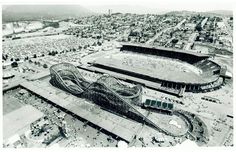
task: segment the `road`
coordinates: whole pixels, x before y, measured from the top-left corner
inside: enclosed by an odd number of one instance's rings
[[[167,31],[171,29],[175,29],[180,27],[186,20],[187,19],[183,19],[183,20],[176,25],[177,26],[166,28],[164,29],[159,32],[152,38],[147,41],[146,44],[150,44],[154,42],[154,40],[156,40],[161,34],[166,32]]]
[[[226,29],[229,35],[231,36],[233,42],[233,33],[230,26],[229,25],[225,17],[223,20],[223,21],[226,27]]]
[[[155,40],[163,33],[164,33],[169,30],[173,28],[174,27],[170,27],[170,28],[163,29],[163,30],[159,32],[152,38],[147,41],[146,44],[150,44],[154,42],[154,40]]]
[[[194,32],[194,34],[193,32],[189,38],[188,42],[185,46],[184,49],[187,50],[191,50],[191,46],[194,42],[198,34],[199,33]]]

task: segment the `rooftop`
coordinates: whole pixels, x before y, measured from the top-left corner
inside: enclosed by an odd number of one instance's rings
[[[5,140],[15,135],[16,134],[21,134],[28,130],[30,124],[43,116],[43,113],[39,111],[33,107],[29,105],[25,105],[27,106],[24,106],[3,116],[3,139]]]
[[[159,47],[152,46],[145,44],[138,44],[128,43],[124,43],[121,45],[129,46],[140,47],[145,48],[143,47],[150,49],[154,49],[168,51],[179,53],[189,54],[192,55],[199,57],[209,57],[209,55],[201,53],[193,52],[185,50],[182,50],[173,48],[169,49],[171,48]]]

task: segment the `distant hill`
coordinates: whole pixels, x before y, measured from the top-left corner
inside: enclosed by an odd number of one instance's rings
[[[182,11],[171,11],[164,14],[168,15],[191,15],[199,13],[197,12],[184,10]]]
[[[2,19],[3,23],[6,22],[16,21],[29,20],[48,19],[64,19],[70,17],[78,17],[87,16],[95,14],[95,13],[81,6],[77,5],[4,5],[2,11]]]
[[[165,14],[170,15],[194,15],[199,14],[209,16],[209,15],[212,16],[210,15],[219,16],[225,16],[230,17],[228,16],[233,16],[233,11],[227,10],[219,10],[209,11],[201,12],[195,11],[197,12],[193,11],[188,11],[185,10],[181,11],[171,11]]]
[[[97,13],[108,14],[108,10],[111,9],[111,12],[114,13],[124,13],[141,14],[163,14],[167,12],[165,9],[160,10],[152,7],[151,8],[146,6],[138,5],[132,4],[134,5],[119,4],[121,5],[94,5],[86,6],[91,10],[92,10]]]
[[[205,13],[217,14],[215,15],[229,16],[233,16],[233,11],[231,10],[215,10],[213,11],[209,11]]]

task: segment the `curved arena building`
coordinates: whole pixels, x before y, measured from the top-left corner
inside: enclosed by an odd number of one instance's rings
[[[142,46],[138,45],[124,44],[121,48],[119,53],[105,57],[100,58],[91,63],[96,71],[104,71],[108,73],[110,71],[118,73],[122,75],[126,75],[135,79],[137,78],[144,80],[142,84],[148,87],[150,86],[156,89],[168,92],[172,92],[178,94],[185,91],[188,92],[204,92],[209,91],[220,88],[220,87],[223,82],[223,78],[220,78],[221,66],[211,60],[208,55],[186,51],[178,50],[171,50],[164,48],[158,48]],[[153,87],[151,83],[156,84],[155,87]],[[147,54],[144,56],[139,54]]]
[[[96,90],[96,87],[101,88],[101,86],[108,88],[111,91],[115,93],[120,97],[130,103],[136,103],[140,101],[141,99],[141,95],[142,89],[140,85],[132,87],[125,86],[125,85],[120,83],[118,80],[113,77],[109,76],[103,76],[99,78],[96,82],[89,82],[83,77],[75,66],[71,64],[67,63],[62,63],[54,65],[50,68],[51,78],[51,82],[62,89],[67,91],[75,95],[84,95],[89,94],[85,92]]]

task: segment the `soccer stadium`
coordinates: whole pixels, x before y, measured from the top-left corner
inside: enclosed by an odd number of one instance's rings
[[[182,96],[183,92],[205,92],[220,88],[224,78],[220,77],[221,69],[220,65],[210,60],[210,56],[202,54],[185,51],[175,50],[170,50],[162,48],[155,48],[139,46],[139,45],[124,44],[121,48],[119,52],[98,58],[98,59],[89,63],[93,66],[90,68],[96,71],[105,73],[112,74],[116,73],[116,76],[125,77],[133,81],[141,84],[148,87],[162,91],[180,96]]]

